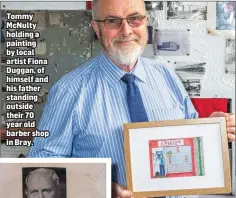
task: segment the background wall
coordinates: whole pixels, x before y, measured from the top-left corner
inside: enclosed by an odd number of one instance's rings
[[[42,57],[48,58],[50,64],[46,67],[46,71],[50,78],[50,82],[42,86],[48,91],[53,84],[65,74],[96,55],[100,53],[100,42],[96,40],[90,24],[91,16],[91,11],[85,11],[86,6],[85,2],[53,2],[1,2],[1,15],[3,18],[6,10],[25,10],[37,13],[39,22],[38,26],[41,33],[41,46],[39,50]],[[174,55],[164,56],[154,55],[153,44],[148,44],[143,54],[143,56],[155,59],[169,67],[175,69],[177,62],[205,62],[205,71],[201,78],[201,84],[200,97],[205,97],[232,98],[232,111],[235,111],[235,73],[225,73],[225,62],[226,40],[230,35],[218,33],[214,30],[214,22],[215,14],[214,9],[216,5],[215,2],[208,3],[208,9],[207,20],[167,20],[167,2],[163,2],[162,10],[152,10],[148,11],[149,15],[149,25],[153,27],[153,31],[163,29],[174,30],[184,30],[189,29],[189,36],[190,54],[178,56]],[[19,147],[6,147],[2,143],[2,156],[6,156],[16,157],[19,152]],[[40,104],[35,105],[36,113],[36,121],[39,121],[45,101]],[[29,149],[23,146],[21,152],[25,153]],[[6,75],[2,74],[2,82],[4,85]],[[6,93],[1,93],[2,99]],[[208,33],[209,26],[212,31]],[[1,109],[5,110],[3,103]],[[235,34],[232,38],[235,39]]]
[[[202,62],[206,63],[205,68],[205,74],[201,81],[201,90],[200,97],[204,97],[225,98],[232,98],[232,111],[235,112],[235,64],[234,67],[234,73],[225,73],[225,63],[226,39],[229,38],[235,39],[235,30],[229,31],[218,31],[218,32],[214,30],[215,26],[216,10],[215,12],[216,2],[208,2],[207,15],[207,20],[197,20],[171,19],[167,20],[167,2],[164,2],[163,6],[163,10],[152,11],[148,13],[153,17],[150,17],[149,24],[155,29],[185,30],[188,29],[190,30],[190,56],[155,56],[153,50],[153,45],[149,44],[146,48],[143,55],[147,57],[153,58],[159,61],[161,61],[166,65],[173,68],[175,67],[175,62]],[[210,34],[207,30],[211,30]],[[234,54],[235,57],[235,51]]]
[[[4,10],[37,10],[37,12],[42,14],[40,20],[42,37],[42,45],[40,50],[45,52],[42,56],[49,59],[49,64],[47,67],[47,72],[50,76],[50,84],[44,84],[44,87],[47,91],[61,76],[75,68],[84,62],[100,53],[100,42],[94,39],[94,35],[89,22],[91,18],[91,11],[85,11],[86,6],[86,2],[35,2],[11,2],[1,1],[1,16],[4,17]],[[163,2],[163,10],[153,10],[148,12],[150,17],[149,24],[154,29],[184,30],[189,29],[190,47],[190,56],[158,56],[154,55],[153,44],[148,44],[143,54],[143,56],[155,59],[159,62],[163,63],[167,66],[175,69],[177,62],[205,62],[205,71],[203,76],[201,76],[201,84],[200,97],[232,98],[232,111],[235,112],[235,73],[225,73],[225,65],[226,39],[231,38],[235,39],[235,35],[226,31],[215,31],[216,2],[208,2],[208,9],[207,20],[167,20],[167,2]],[[15,167],[13,164],[2,169],[0,182],[0,192],[10,193],[10,189],[1,189],[6,183],[12,183],[12,178],[2,174],[11,173],[14,177],[16,191],[21,192],[21,184],[19,183],[21,176],[20,174],[22,165]],[[1,157],[18,157],[20,153],[27,154],[28,147],[7,147],[3,141],[1,147]],[[36,120],[38,121],[45,103],[36,105]],[[56,15],[59,22],[50,23],[50,14]],[[95,192],[86,187],[86,192],[78,192],[85,195],[89,192]],[[79,172],[72,171],[73,167],[68,167],[68,171],[75,174]],[[6,195],[5,197],[14,198],[15,194]],[[2,73],[1,78],[2,85],[4,83],[4,76]],[[0,92],[0,96],[4,98],[4,93]],[[83,176],[82,178],[88,182],[87,177]],[[7,180],[1,185],[3,178]],[[1,106],[1,114],[3,107]],[[214,194],[212,197],[216,197]]]

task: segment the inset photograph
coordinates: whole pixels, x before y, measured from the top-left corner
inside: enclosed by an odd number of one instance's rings
[[[82,159],[84,158],[72,159],[67,158],[59,159],[44,159],[22,158],[0,158],[0,193],[1,197],[10,198],[78,198],[76,197],[90,198],[94,197],[99,198],[111,198],[111,160],[103,158],[97,159]]]

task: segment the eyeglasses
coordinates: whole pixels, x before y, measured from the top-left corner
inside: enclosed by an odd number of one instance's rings
[[[147,16],[139,15],[137,16],[133,16],[125,18],[110,18],[103,20],[94,20],[97,22],[103,22],[106,28],[111,29],[119,29],[121,25],[123,20],[126,20],[129,25],[129,26],[133,27],[137,27],[143,24],[143,19]]]

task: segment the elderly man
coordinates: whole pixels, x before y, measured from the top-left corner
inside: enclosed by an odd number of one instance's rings
[[[123,124],[130,122],[138,122],[197,118],[198,114],[194,108],[181,82],[174,72],[164,66],[146,58],[141,58],[140,56],[145,47],[148,38],[147,27],[147,15],[143,0],[93,0],[93,18],[92,25],[97,35],[101,42],[102,48],[101,54],[63,77],[52,87],[39,126],[39,130],[50,130],[50,137],[46,138],[35,138],[34,145],[27,156],[32,157],[61,157],[112,158],[113,196],[122,198],[127,197],[132,197],[131,192],[122,189],[126,187],[125,170],[125,166],[123,144]],[[228,136],[231,140],[235,140],[235,123],[234,116],[216,112],[211,116],[226,116],[228,129]]]
[[[56,173],[52,169],[40,168],[30,172],[26,179],[26,184],[27,188],[25,192],[28,198],[59,198],[59,179]]]

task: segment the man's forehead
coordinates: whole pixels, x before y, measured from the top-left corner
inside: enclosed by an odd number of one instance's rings
[[[125,17],[135,13],[145,14],[145,10],[144,8],[143,1],[141,0],[98,0],[100,1],[99,10],[99,15],[104,17],[108,16],[112,16]]]
[[[48,177],[49,176],[48,172],[44,171],[40,170],[42,171],[37,170],[36,171],[31,173],[29,177],[29,179],[33,179],[43,177]]]
[[[28,181],[29,184],[35,184],[43,182],[44,183],[52,183],[52,179],[50,175],[40,174],[35,174],[31,176]]]

